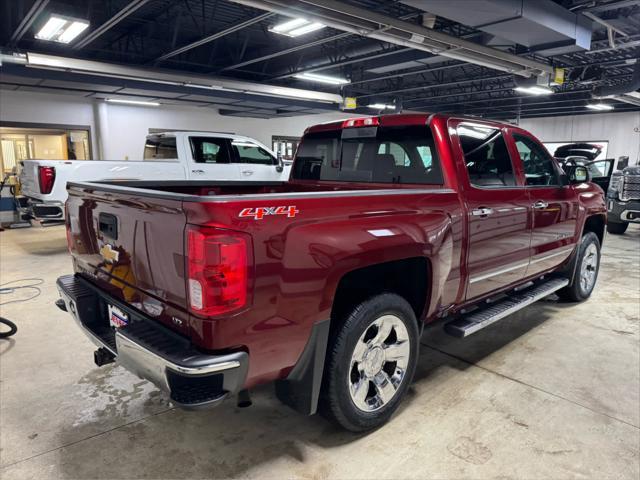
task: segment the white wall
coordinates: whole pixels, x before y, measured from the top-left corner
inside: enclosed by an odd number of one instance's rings
[[[621,156],[629,156],[629,164],[640,163],[640,112],[633,112],[629,113],[614,113],[528,119],[522,119],[520,126],[529,131],[544,142],[585,141],[609,141],[608,157],[617,159]]]
[[[214,108],[185,106],[144,107],[101,103],[100,108],[94,108],[93,100],[74,96],[0,90],[0,118],[5,121],[78,125],[87,125],[91,127],[94,158],[98,157],[98,130],[106,132],[104,143],[104,159],[139,159],[142,154],[144,138],[150,128],[216,131],[228,131],[253,137],[270,146],[272,135],[300,136],[307,126],[351,116],[340,112],[268,120],[222,116]],[[640,163],[640,112],[523,119],[520,125],[545,142],[600,140],[609,140],[608,156],[613,159],[628,154],[631,163]],[[106,124],[99,128],[102,119],[106,119]]]
[[[302,116],[274,119],[257,119],[237,117],[221,116],[216,109],[205,107],[163,105],[159,107],[107,104],[101,102],[100,108],[94,108],[94,100],[74,96],[0,90],[0,118],[4,121],[77,125],[90,125],[92,132],[93,157],[98,158],[99,146],[98,131],[106,132],[103,146],[105,159],[140,159],[143,153],[144,139],[150,128],[233,132],[252,137],[271,147],[272,135],[301,136],[305,128],[311,125],[353,116],[339,112],[329,112],[325,114]]]

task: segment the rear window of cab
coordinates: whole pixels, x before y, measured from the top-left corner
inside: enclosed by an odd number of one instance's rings
[[[315,180],[402,184],[443,184],[441,168],[431,131],[428,126],[424,126],[370,127],[346,128],[339,130],[309,133],[305,135],[297,153],[292,178],[300,180]]]

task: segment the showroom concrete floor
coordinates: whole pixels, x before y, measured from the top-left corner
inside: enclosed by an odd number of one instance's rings
[[[325,478],[614,478],[637,479],[640,473],[640,227],[631,227],[625,236],[607,237],[599,283],[592,298],[584,304],[562,304],[550,299],[533,306],[463,341],[444,336],[437,328],[424,333],[421,363],[411,392],[400,411],[387,426],[368,435],[358,436],[339,431],[319,417],[302,417],[277,402],[270,386],[254,391],[254,406],[241,411],[231,401],[211,411],[187,412],[174,409],[155,388],[118,367],[95,368],[92,358],[93,347],[67,315],[54,307],[56,277],[72,271],[62,227],[2,232],[1,237],[1,283],[28,277],[43,277],[42,296],[28,302],[2,306],[2,315],[16,321],[20,330],[12,340],[0,340],[1,368],[0,450],[2,479],[87,478],[211,478],[243,477],[320,479]]]

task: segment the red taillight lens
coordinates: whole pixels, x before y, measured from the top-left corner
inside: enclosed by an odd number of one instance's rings
[[[55,179],[55,167],[49,166],[38,166],[39,180],[39,184],[41,194],[47,194],[51,193]]]
[[[379,118],[375,117],[367,117],[363,118],[357,118],[345,120],[342,125],[342,128],[362,127],[369,126],[379,126],[380,122],[379,123]]]
[[[210,316],[226,314],[244,307],[247,303],[249,284],[249,270],[250,240],[246,234],[207,227],[187,227],[187,253],[188,291],[190,307],[193,312],[201,315]]]

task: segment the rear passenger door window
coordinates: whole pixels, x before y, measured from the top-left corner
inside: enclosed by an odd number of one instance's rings
[[[513,138],[521,160],[523,165],[526,183],[529,186],[556,186],[560,185],[558,173],[555,167],[554,163],[549,154],[545,149],[530,138],[517,134],[513,134]]]
[[[496,128],[462,123],[457,128],[458,137],[463,151],[465,163],[471,185],[480,188],[498,188],[513,187],[517,185],[513,166],[502,131]]]

